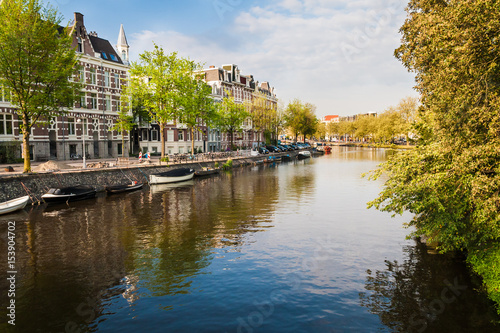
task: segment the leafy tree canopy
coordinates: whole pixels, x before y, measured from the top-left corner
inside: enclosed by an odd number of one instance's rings
[[[374,176],[386,171],[388,178],[384,191],[370,205],[385,211],[401,213],[406,209],[416,215],[409,225],[416,227],[416,234],[425,236],[438,243],[441,251],[460,250],[466,251],[473,269],[483,277],[488,294],[500,305],[500,268],[498,262],[500,255],[500,246],[498,242],[500,235],[500,68],[499,64],[500,22],[500,2],[487,0],[457,1],[411,0],[407,8],[408,16],[401,30],[403,43],[394,53],[404,66],[416,74],[416,88],[421,94],[421,105],[414,129],[419,138],[418,148],[395,155]]]
[[[50,7],[45,7],[37,0],[2,0],[0,6],[0,82],[11,94],[11,102],[15,107],[20,119],[20,128],[23,134],[24,154],[24,172],[31,172],[29,148],[29,139],[32,127],[38,123],[46,121],[51,116],[63,112],[65,108],[71,107],[78,97],[81,87],[77,80],[70,80],[74,73],[78,60],[77,54],[71,46],[72,40],[70,34],[72,28],[64,28],[60,27],[61,19],[56,10]]]

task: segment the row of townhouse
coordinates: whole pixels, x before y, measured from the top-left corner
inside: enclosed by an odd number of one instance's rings
[[[224,97],[233,96],[236,103],[240,103],[248,106],[258,96],[264,96],[269,108],[277,109],[278,101],[274,89],[270,87],[269,83],[255,81],[252,75],[242,75],[237,65],[231,64],[220,67],[211,66],[203,70],[206,82],[212,87],[211,97],[217,102],[222,102]],[[230,134],[201,124],[200,131],[194,132],[195,152],[209,152],[224,151],[230,149]],[[159,127],[157,123],[140,123],[139,127],[132,132],[132,150],[135,154],[139,151],[157,153],[161,151],[161,141]],[[191,139],[189,130],[182,124],[172,124],[167,125],[165,129],[166,154],[191,153]],[[262,131],[256,131],[252,123],[251,116],[245,120],[241,131],[234,133],[233,144],[241,148],[250,148],[257,147],[264,139]]]
[[[127,78],[128,71],[129,48],[122,25],[120,29],[117,49],[113,48],[109,41],[101,38],[94,32],[87,32],[82,14],[75,13],[71,32],[73,41],[72,45],[80,55],[79,65],[75,70],[74,80],[78,80],[83,83],[82,98],[69,110],[63,115],[51,117],[45,124],[32,128],[30,139],[30,157],[36,161],[43,161],[51,159],[66,160],[74,156],[83,154],[83,141],[85,141],[85,153],[91,158],[98,158],[117,157],[123,153],[121,133],[111,130],[116,122],[120,105],[120,97],[123,84]],[[6,162],[9,151],[15,142],[19,144],[16,157],[20,157],[22,136],[19,126],[20,122],[15,109],[10,103],[10,93],[5,89],[1,89],[0,108],[0,163]]]
[[[81,81],[84,85],[81,99],[66,114],[52,117],[46,124],[33,128],[30,139],[30,155],[34,161],[45,161],[50,159],[67,160],[77,155],[83,156],[84,150],[88,158],[107,158],[120,156],[128,151],[136,154],[140,151],[153,153],[162,151],[159,124],[143,122],[138,118],[138,124],[125,139],[126,147],[122,147],[121,133],[112,130],[118,118],[122,89],[129,74],[129,46],[122,24],[115,49],[108,40],[98,37],[96,32],[88,32],[84,24],[84,16],[80,13],[74,13],[74,21],[72,27],[73,46],[80,55],[80,62],[73,79]],[[229,91],[239,103],[252,100],[257,92],[263,92],[271,105],[277,108],[277,100],[273,90],[266,81],[261,84],[254,81],[253,77],[241,75],[237,65],[228,65],[221,68],[211,67],[205,70],[207,83],[213,87],[212,97],[219,102]],[[20,157],[22,137],[17,113],[12,105],[9,91],[0,86],[0,163],[6,163],[13,146],[16,151],[14,157]],[[202,132],[195,132],[195,146],[197,152],[218,151],[227,149],[229,145],[229,136],[219,130],[202,126]],[[191,152],[191,138],[186,126],[179,124],[168,124],[165,129],[166,152],[170,154]],[[234,143],[241,147],[251,147],[263,140],[262,134],[253,130],[251,120],[247,118],[243,131],[235,135]]]

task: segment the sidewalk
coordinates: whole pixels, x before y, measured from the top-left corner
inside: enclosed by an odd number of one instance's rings
[[[94,159],[86,160],[86,164],[108,162],[111,168],[120,167],[124,168],[129,167],[134,167],[160,165],[159,161],[160,157],[158,156],[152,156],[149,163],[143,161],[141,164],[137,158],[130,156],[128,165],[117,165],[117,158]],[[0,164],[0,176],[22,174],[24,167],[24,163],[13,163],[9,164]],[[83,169],[83,160],[50,160],[59,163],[63,163],[72,167],[72,169],[65,169],[59,171]],[[168,166],[177,165],[181,166],[185,164],[191,163],[214,162],[219,162],[227,160],[227,158],[218,158],[220,159],[206,160],[189,160],[187,162],[181,162],[175,163],[172,161],[168,162]],[[31,166],[32,171],[37,166],[46,162],[32,162]],[[251,156],[233,156],[232,159],[247,158]],[[13,172],[8,172],[4,170],[10,165],[14,170]],[[87,168],[90,170],[95,170],[104,169],[106,168]],[[161,165],[166,166],[165,162]],[[44,171],[39,172],[44,174]]]

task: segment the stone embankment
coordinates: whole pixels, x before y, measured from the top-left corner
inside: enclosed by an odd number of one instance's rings
[[[191,162],[177,164],[163,165],[154,164],[134,165],[123,167],[117,167],[93,169],[71,169],[52,172],[45,172],[26,174],[5,174],[0,177],[0,202],[2,202],[28,194],[30,194],[35,203],[41,201],[41,196],[51,188],[58,187],[65,187],[79,185],[90,185],[95,187],[99,191],[104,190],[104,186],[128,183],[132,181],[147,183],[151,174],[163,172],[176,168],[183,167],[188,167],[196,170],[200,170],[205,167],[213,167],[216,161],[221,166],[226,160],[215,161]],[[253,165],[256,161],[264,159],[264,155],[259,156],[237,157],[233,157],[233,168],[249,165]],[[289,152],[290,157],[295,157],[298,152]],[[278,156],[287,155],[287,153],[272,154]]]

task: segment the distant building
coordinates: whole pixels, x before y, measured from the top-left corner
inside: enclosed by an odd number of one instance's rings
[[[75,13],[72,29],[73,46],[80,55],[80,60],[74,79],[84,83],[83,96],[65,115],[51,117],[48,124],[33,128],[32,134],[30,138],[30,148],[31,158],[36,161],[44,161],[50,159],[67,160],[74,156],[83,154],[83,136],[85,136],[86,154],[91,158],[118,157],[123,151],[121,134],[110,130],[115,124],[120,106],[120,97],[122,89],[122,83],[127,77],[128,71],[129,48],[122,25],[119,33],[120,37],[118,51],[114,49],[108,40],[99,38],[96,32],[87,32],[82,13]],[[0,89],[0,142],[22,141],[22,135],[19,129],[19,120],[14,108],[10,103],[10,96],[5,93],[5,89]]]
[[[355,115],[345,116],[339,117],[340,121],[346,121],[353,122],[359,118],[359,117],[368,116],[373,117],[377,117],[377,112],[366,112],[368,113],[363,113]]]
[[[340,119],[339,115],[327,115],[321,119],[321,122],[326,123],[324,124],[331,123],[335,123],[340,121]]]
[[[230,94],[234,97],[236,103],[252,102],[258,95],[264,97],[269,108],[277,109],[277,98],[273,87],[266,80],[261,83],[254,80],[253,75],[243,75],[237,65],[232,64],[219,67],[211,66],[205,70],[205,80],[212,88],[212,97],[216,101],[221,101]],[[259,142],[265,141],[262,131],[256,130],[253,125],[251,118],[246,119],[241,132],[235,134],[233,142],[235,145],[248,148],[257,146]],[[228,148],[230,144],[230,137],[228,133],[221,133],[216,129],[209,129],[209,148],[211,152],[213,149],[224,150]]]

